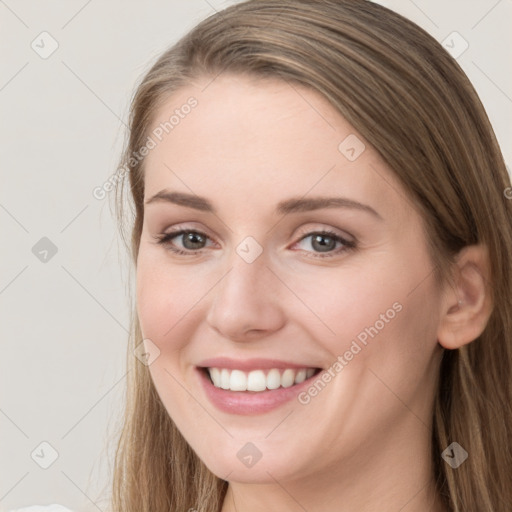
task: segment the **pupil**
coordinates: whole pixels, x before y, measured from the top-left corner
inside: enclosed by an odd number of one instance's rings
[[[326,252],[334,248],[333,246],[335,242],[332,237],[324,235],[316,235],[313,239],[313,240],[312,244],[315,249],[317,249],[317,247],[315,247],[315,243],[319,242],[319,251],[322,252]],[[331,243],[326,243],[321,241],[324,240],[327,239],[331,241]]]
[[[202,237],[202,236],[196,233],[188,233],[185,237],[184,242],[184,246],[189,249],[195,249],[199,248],[193,245],[193,244],[197,244],[201,245],[202,242],[203,244]],[[188,241],[189,242],[194,246],[190,247],[187,247],[187,246]]]

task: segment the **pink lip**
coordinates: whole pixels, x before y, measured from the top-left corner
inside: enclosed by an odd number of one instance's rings
[[[271,368],[283,369],[292,368],[290,369],[313,368],[317,368],[316,366],[304,365],[273,359],[256,358],[243,360],[224,357],[217,357],[204,360],[198,364],[199,367],[208,368],[215,368],[238,369],[244,371],[248,371],[260,369],[273,369]]]
[[[319,376],[316,374],[299,384],[295,384],[287,388],[281,387],[277,389],[258,392],[244,391],[231,391],[215,387],[211,381],[204,368],[196,367],[196,372],[207,397],[215,407],[224,412],[232,414],[245,415],[253,415],[265,413],[277,408],[285,403],[297,398],[298,394],[310,385],[312,380]],[[219,364],[219,360],[209,360],[207,362],[209,367],[216,367],[215,365]],[[224,359],[221,368],[228,368],[241,369],[240,366],[225,366],[225,361]],[[304,368],[304,366],[288,366],[287,363],[284,367]],[[263,369],[263,366],[251,366],[251,368],[258,368]],[[269,366],[273,369],[281,366]],[[257,360],[251,360],[252,365]],[[209,365],[214,361],[214,365]]]

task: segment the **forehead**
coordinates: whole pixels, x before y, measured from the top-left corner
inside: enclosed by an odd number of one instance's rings
[[[253,80],[246,77],[220,74],[216,79],[208,78],[179,90],[166,100],[156,113],[149,134],[156,144],[145,159],[145,199],[165,188],[210,197],[216,205],[219,200],[241,211],[248,208],[259,212],[268,205],[275,205],[284,198],[308,195],[340,195],[371,204],[375,209],[386,210],[392,203],[395,214],[400,207],[407,209],[396,178],[377,152],[363,138],[321,95],[309,89],[277,80]]]

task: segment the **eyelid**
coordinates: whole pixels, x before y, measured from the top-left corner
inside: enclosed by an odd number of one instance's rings
[[[317,228],[312,228],[307,226],[299,228],[299,232],[297,236],[300,238],[296,241],[302,240],[304,236],[307,236],[315,233],[328,232],[332,233],[332,234],[340,237],[348,242],[356,242],[356,238],[346,232],[330,226]]]
[[[176,236],[185,232],[194,232],[199,234],[207,238],[212,241],[216,240],[217,236],[211,233],[211,231],[202,227],[195,227],[192,223],[192,225],[185,223],[182,223],[171,226],[168,231],[163,231],[159,236],[169,235]]]

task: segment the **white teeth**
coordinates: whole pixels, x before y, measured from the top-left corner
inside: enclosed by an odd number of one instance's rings
[[[266,379],[266,387],[271,390],[279,388],[281,385],[281,380],[280,371],[277,369],[271,369],[268,373]]]
[[[237,370],[232,370],[229,382],[230,384],[230,389],[234,391],[243,391],[247,390],[247,375],[243,371]]]
[[[217,368],[211,368],[210,371],[210,375],[213,382],[216,387],[221,387],[221,373],[219,369]]]
[[[314,375],[316,370],[314,368],[286,369],[283,371],[275,368],[270,370],[266,373],[262,370],[255,370],[248,372],[237,370],[214,368],[208,368],[211,379],[215,387],[233,391],[250,391],[255,392],[278,389],[280,387],[287,388],[300,383]]]
[[[296,373],[294,383],[297,384],[303,382],[306,378],[306,369],[301,369]]]
[[[294,370],[290,369],[286,369],[281,377],[281,385],[286,388],[292,386],[294,383],[295,374],[296,372]]]
[[[259,370],[249,372],[247,380],[247,390],[252,391],[262,391],[266,389],[266,378],[264,372]]]
[[[230,388],[230,371],[226,369],[222,369],[221,372],[221,378],[220,387],[226,390]]]

